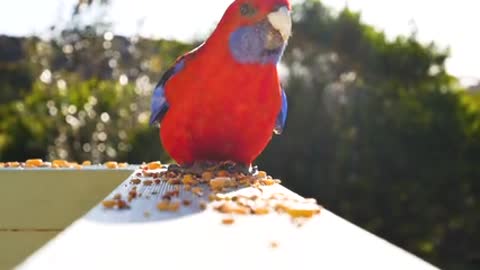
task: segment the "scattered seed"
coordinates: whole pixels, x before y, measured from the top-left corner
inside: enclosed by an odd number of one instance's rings
[[[147,186],[151,186],[153,183],[153,181],[149,180],[144,180],[143,183],[143,185]]]
[[[20,163],[15,161],[13,162],[7,162],[6,164],[7,166],[5,167],[9,167],[14,168],[20,167]]]
[[[137,178],[135,179],[133,179],[129,182],[132,184],[137,185],[141,183],[141,180]]]
[[[64,160],[53,160],[52,162],[52,166],[56,166],[58,168],[66,168],[70,167],[70,163],[68,161]]]
[[[174,201],[176,202],[170,202],[169,207],[169,211],[175,212],[179,210],[180,206],[180,202],[178,201]]]
[[[262,179],[267,178],[267,173],[264,171],[258,171],[257,177],[258,179]]]
[[[160,169],[162,166],[161,162],[157,161],[153,161],[155,162],[151,162],[147,164],[147,168],[150,170],[153,170]]]
[[[219,189],[230,186],[231,184],[232,179],[229,177],[218,177],[211,179],[209,182],[210,188],[214,190]]]
[[[206,202],[202,200],[202,201],[199,202],[199,205],[200,209],[205,210],[207,207],[207,202]]]
[[[206,181],[208,181],[212,179],[213,177],[213,173],[209,171],[206,171],[202,173],[202,179]]]
[[[25,164],[26,167],[39,167],[43,165],[43,160],[41,159],[30,159],[26,161]]]
[[[233,217],[227,217],[229,218],[224,218],[222,219],[222,223],[226,225],[230,225],[234,223],[235,221]]]
[[[115,201],[117,202],[117,207],[120,209],[124,209],[129,208],[128,203],[123,200],[119,200]]]
[[[92,162],[88,160],[84,161],[82,163],[83,166],[91,166],[92,164]]]
[[[217,176],[220,177],[226,177],[230,175],[228,171],[224,170],[221,170],[217,172]]]
[[[198,180],[197,182],[191,174],[187,174],[183,177],[182,182],[185,185],[193,185],[197,184]]]
[[[170,200],[164,200],[160,201],[157,205],[157,209],[161,211],[168,211],[169,209]]]
[[[104,166],[110,169],[114,169],[118,168],[118,163],[114,161],[109,161],[105,163]]]
[[[267,207],[257,207],[253,209],[253,213],[257,215],[265,215],[269,213],[269,208]]]
[[[278,248],[279,244],[277,243],[279,242],[273,241],[270,242],[270,247],[274,249],[277,248]]]
[[[103,203],[102,204],[105,208],[110,209],[116,206],[117,205],[117,201],[115,200],[105,200],[101,202]]]
[[[168,184],[173,185],[177,185],[181,184],[181,181],[179,179],[175,178],[171,179],[170,178],[167,182]]]

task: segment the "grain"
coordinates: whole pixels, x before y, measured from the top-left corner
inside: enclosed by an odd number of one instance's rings
[[[105,163],[104,166],[110,169],[114,169],[118,168],[118,163],[114,161],[109,161]]]
[[[227,225],[232,225],[235,221],[233,217],[227,217],[222,219],[222,224]]]
[[[147,169],[152,170],[160,169],[162,166],[161,162],[159,161],[153,161],[155,162],[151,162],[146,165]]]
[[[28,167],[39,167],[43,165],[43,160],[41,159],[29,159],[25,162],[25,166]]]

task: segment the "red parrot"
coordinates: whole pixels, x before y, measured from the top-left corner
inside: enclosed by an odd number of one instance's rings
[[[280,84],[277,67],[291,33],[292,24],[290,15],[291,7],[290,0],[235,0],[227,9],[218,25],[211,35],[202,45],[177,59],[171,68],[167,70],[154,90],[151,107],[152,112],[150,123],[160,123],[160,138],[165,149],[176,162],[183,165],[204,161],[232,161],[249,166],[259,156],[271,139],[273,132],[280,134],[284,128],[287,112],[287,98]]]

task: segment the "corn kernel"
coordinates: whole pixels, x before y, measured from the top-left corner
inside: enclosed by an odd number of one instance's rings
[[[202,173],[202,179],[203,179],[207,181],[211,180],[213,177],[213,173],[209,171],[206,171]]]
[[[74,164],[73,167],[73,168],[79,170],[83,168],[83,166],[78,164]]]
[[[102,204],[104,207],[109,209],[112,208],[117,205],[117,204],[116,200],[104,200],[103,202],[102,200]]]
[[[141,180],[136,178],[137,179],[133,179],[129,182],[132,184],[137,185],[141,183]]]
[[[104,164],[107,168],[112,169],[114,169],[118,168],[118,163],[114,161],[109,161]]]
[[[53,160],[52,162],[52,166],[58,166],[56,167],[60,168],[70,167],[70,164],[65,160]]]
[[[167,182],[168,184],[173,185],[177,185],[181,183],[182,182],[178,179],[169,179]]]
[[[221,170],[217,172],[217,176],[220,177],[225,177],[229,176],[229,175],[228,171],[224,170]]]
[[[200,209],[205,210],[207,207],[207,202],[206,202],[202,200],[199,202],[199,205]]]
[[[267,178],[267,173],[264,171],[259,171],[257,175],[258,180],[259,179],[262,179]]]
[[[295,204],[286,207],[286,211],[291,217],[296,218],[301,217],[306,218],[310,218],[314,215],[320,213],[320,207],[317,205],[309,205]]]
[[[7,167],[9,167],[16,168],[20,166],[20,163],[15,161],[13,162],[8,162],[6,163]]]
[[[87,160],[85,161],[83,161],[82,164],[84,166],[91,166],[92,164],[92,162]]]
[[[225,203],[216,209],[220,212],[223,213],[232,213],[244,215],[248,214],[251,211],[246,207],[242,206],[233,204],[234,203]]]
[[[275,183],[277,182],[272,179],[264,179],[263,181],[262,179],[262,184],[265,185],[269,186],[272,185],[277,184]]]
[[[266,207],[258,207],[253,209],[254,214],[259,215],[265,215],[269,213],[269,209]]]
[[[123,200],[117,200],[116,203],[117,203],[117,207],[120,209],[122,209],[129,208],[128,203]]]
[[[203,196],[203,192],[202,188],[198,187],[193,187],[191,191],[196,195],[200,197]]]
[[[210,184],[211,189],[220,189],[229,186],[231,182],[231,178],[227,177],[217,177],[215,178],[214,178],[209,181],[209,186]]]
[[[161,211],[167,211],[169,210],[169,206],[170,202],[169,200],[164,200],[160,201],[157,205],[157,209]]]
[[[155,162],[151,162],[147,164],[147,168],[150,170],[160,169],[162,165],[160,161],[153,161]]]
[[[5,167],[5,163],[1,162],[0,163],[0,168],[4,168]]]
[[[28,167],[38,167],[42,165],[43,165],[43,160],[41,159],[31,159],[27,160],[25,164],[27,168]]]
[[[147,186],[151,186],[153,183],[153,181],[151,180],[144,180],[143,183],[143,185]]]
[[[278,247],[279,246],[278,242],[274,241],[273,241],[271,242],[270,243],[270,247],[273,248],[273,249]]]
[[[230,217],[222,219],[222,223],[226,225],[230,225],[234,223],[234,221],[235,221],[233,217]]]
[[[180,206],[180,202],[178,201],[174,201],[176,202],[171,202],[169,205],[169,211],[175,212],[179,210]]]
[[[187,174],[183,177],[182,182],[185,185],[192,185],[196,184],[196,182],[192,175],[191,174]]]

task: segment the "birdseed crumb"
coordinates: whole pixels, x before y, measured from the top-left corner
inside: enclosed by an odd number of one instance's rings
[[[227,225],[232,225],[235,221],[236,220],[232,217],[227,217],[222,219],[222,224]]]
[[[109,161],[105,163],[104,166],[110,169],[114,169],[118,168],[118,163],[114,161]]]

